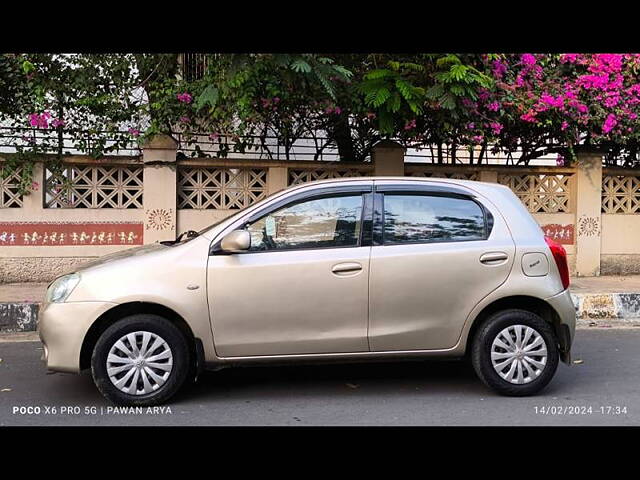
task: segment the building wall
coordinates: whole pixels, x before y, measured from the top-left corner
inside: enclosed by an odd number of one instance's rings
[[[176,160],[176,146],[170,138],[159,138],[145,146],[142,157],[111,158],[98,161],[80,155],[66,158],[65,187],[48,172],[44,161],[35,165],[34,180],[40,184],[36,191],[21,197],[16,194],[15,178],[7,177],[1,180],[2,202],[0,206],[0,282],[47,281],[89,259],[147,243],[175,239],[177,235],[188,230],[199,230],[289,185],[325,178],[367,176],[376,174],[458,178],[502,183],[509,186],[523,202],[546,233],[566,247],[572,274],[584,275],[640,273],[640,216],[636,212],[640,199],[638,180],[633,171],[602,170],[600,156],[583,155],[580,168],[543,166],[525,167],[507,167],[503,165],[459,166],[407,162],[403,149],[392,143],[382,143],[375,149],[370,163],[349,164],[340,162],[201,159]]]

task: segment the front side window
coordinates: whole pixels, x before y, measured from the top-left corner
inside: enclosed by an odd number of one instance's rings
[[[251,244],[250,251],[263,251],[289,249],[300,249],[357,246],[361,227],[362,201],[362,194],[311,199],[286,206],[267,215],[248,225],[247,229],[251,236]]]
[[[384,194],[384,243],[418,243],[481,240],[485,238],[485,231],[484,212],[478,204],[471,200],[443,196]]]

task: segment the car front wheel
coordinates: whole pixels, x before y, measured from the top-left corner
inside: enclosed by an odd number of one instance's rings
[[[488,386],[503,395],[514,396],[525,396],[537,393],[548,384],[554,375],[558,365],[559,356],[557,344],[551,325],[534,313],[522,310],[512,309],[496,313],[481,326],[474,339],[471,355],[472,364],[479,378]]]
[[[106,329],[96,343],[91,359],[93,379],[98,389],[107,399],[119,405],[144,406],[156,405],[165,402],[177,392],[186,380],[189,372],[190,359],[188,343],[179,329],[168,320],[156,315],[138,314],[121,319]]]

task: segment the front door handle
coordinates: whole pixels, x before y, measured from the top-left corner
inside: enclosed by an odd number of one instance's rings
[[[355,262],[346,262],[337,264],[332,267],[332,272],[337,275],[349,273],[354,273],[358,271],[362,270],[362,264]]]
[[[480,262],[484,264],[489,264],[491,265],[504,262],[508,259],[508,255],[504,252],[488,252],[480,256]]]

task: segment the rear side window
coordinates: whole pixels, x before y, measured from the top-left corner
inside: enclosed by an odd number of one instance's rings
[[[443,196],[395,194],[384,194],[384,244],[467,241],[482,240],[487,238],[487,231],[484,211],[477,203],[469,199]]]

